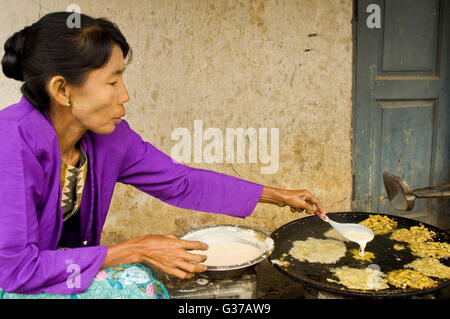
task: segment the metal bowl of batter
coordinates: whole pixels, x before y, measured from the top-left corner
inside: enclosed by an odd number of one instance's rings
[[[195,241],[200,241],[208,244],[209,248],[207,251],[191,251],[194,253],[205,255],[209,258],[204,262],[207,266],[207,270],[204,274],[213,279],[230,279],[238,277],[268,257],[274,249],[274,241],[262,231],[249,227],[233,225],[214,225],[194,229],[184,234],[180,239]]]

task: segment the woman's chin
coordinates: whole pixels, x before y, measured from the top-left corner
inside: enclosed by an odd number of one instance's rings
[[[107,124],[100,128],[91,129],[91,131],[97,134],[104,135],[110,134],[115,130],[116,126],[117,125],[113,122],[111,122]]]

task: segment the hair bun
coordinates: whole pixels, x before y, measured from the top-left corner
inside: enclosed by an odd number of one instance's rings
[[[22,63],[23,51],[25,43],[27,33],[29,26],[18,32],[13,35],[6,41],[4,45],[4,49],[5,53],[1,61],[3,73],[8,77],[20,81],[24,81]]]

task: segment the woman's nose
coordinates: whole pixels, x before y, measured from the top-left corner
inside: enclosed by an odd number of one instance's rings
[[[124,83],[123,85],[123,91],[120,96],[119,103],[119,104],[123,104],[129,101],[129,95],[126,87]]]

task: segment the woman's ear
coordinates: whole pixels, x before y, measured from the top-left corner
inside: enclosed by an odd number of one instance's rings
[[[60,105],[69,106],[71,105],[70,94],[70,88],[67,82],[64,77],[58,75],[50,78],[47,87],[50,99],[54,101]]]

